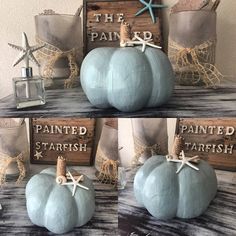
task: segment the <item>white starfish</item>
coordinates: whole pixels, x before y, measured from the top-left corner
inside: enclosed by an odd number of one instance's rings
[[[22,46],[18,46],[10,43],[8,43],[9,46],[18,51],[20,51],[20,52],[19,56],[18,56],[13,64],[13,66],[15,66],[20,63],[20,62],[24,60],[27,68],[28,66],[29,68],[29,61],[31,61],[37,65],[38,66],[40,66],[39,62],[37,60],[34,56],[33,53],[40,49],[44,47],[46,45],[42,45],[30,46],[28,40],[26,33],[23,32],[22,35]]]
[[[186,157],[184,151],[182,151],[181,154],[181,160],[177,159],[172,159],[168,158],[168,157],[167,155],[167,160],[168,162],[172,162],[181,163],[181,164],[177,171],[176,172],[177,174],[182,170],[185,165],[187,165],[192,168],[198,171],[199,171],[199,168],[198,168],[192,164],[190,162],[200,157],[196,156],[192,157]]]
[[[36,153],[34,155],[37,159],[38,160],[41,158],[43,158],[42,151],[40,152],[39,153],[36,149]]]
[[[76,188],[79,187],[86,190],[88,190],[90,189],[78,183],[81,181],[82,181],[83,175],[79,176],[77,180],[75,180],[75,179],[69,171],[68,172],[68,173],[72,181],[73,182],[68,182],[61,184],[64,185],[73,185],[72,197],[73,195],[74,197],[76,190]]]
[[[161,49],[163,47],[158,46],[153,43],[150,42],[154,41],[152,39],[146,40],[143,39],[136,35],[134,36],[134,42],[133,40],[125,43],[128,45],[131,45],[129,44],[136,45],[142,45],[142,52],[145,52],[147,46],[149,46],[155,48]],[[136,38],[137,40],[136,42],[135,40]]]

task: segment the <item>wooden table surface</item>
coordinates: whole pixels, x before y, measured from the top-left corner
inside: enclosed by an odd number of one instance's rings
[[[34,236],[37,235],[54,235],[47,230],[47,229],[36,226],[32,224],[28,217],[26,209],[25,191],[25,187],[29,177],[18,186],[17,187],[12,181],[7,183],[0,191],[0,202],[2,205],[3,209],[0,213],[0,235],[12,236],[13,235],[21,235],[19,236],[30,235]],[[109,185],[102,184],[98,182],[95,176],[95,167],[79,167],[78,170],[85,174],[92,179],[95,187],[96,197],[96,208],[95,213],[93,217],[87,224],[80,228],[76,228],[71,232],[63,235],[81,235],[86,236],[117,235],[118,226],[117,205],[118,196],[117,195],[117,191]],[[32,165],[31,170],[31,175],[38,173],[43,169],[49,166],[36,165]]]
[[[221,236],[223,235],[236,236],[236,172],[216,171],[218,182],[218,193],[206,212],[201,216],[197,218],[188,220],[181,220],[176,218],[172,220],[166,221],[157,220],[148,213],[146,209],[142,208],[135,200],[133,192],[133,180],[136,170],[126,171],[128,182],[126,188],[119,191],[118,209],[119,223],[119,231],[121,236],[125,236],[129,235],[136,236],[141,236],[145,235],[152,236],[162,236],[166,235],[171,236]]]
[[[190,117],[220,117],[224,116],[231,117],[236,117],[236,85],[228,85],[223,87],[219,87],[218,89],[208,89],[197,87],[176,86],[173,96],[169,103],[159,108],[145,109],[141,111],[129,113],[124,113],[120,112],[115,109],[110,109],[104,110],[95,108],[90,104],[81,88],[77,88],[66,90],[61,89],[55,90],[46,90],[46,97],[47,103],[43,106],[17,110],[15,106],[14,100],[12,95],[9,96],[0,100],[0,117],[69,117],[73,117],[73,116],[94,118],[105,117],[161,117],[170,118],[183,117],[181,118]]]

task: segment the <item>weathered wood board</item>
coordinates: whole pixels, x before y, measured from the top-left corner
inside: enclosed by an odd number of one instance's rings
[[[30,220],[28,216],[26,207],[25,188],[27,183],[31,177],[48,167],[44,165],[30,165],[30,172],[22,182],[16,186],[15,179],[9,180],[5,186],[1,188],[0,195],[1,203],[3,210],[0,210],[0,236],[11,236],[15,235],[30,236],[42,235],[43,236],[51,236],[56,235],[50,232],[45,228],[34,225]],[[76,227],[70,232],[62,235],[65,236],[70,236],[81,235],[86,236],[90,235],[95,236],[99,236],[103,235],[110,236],[118,235],[118,219],[117,215],[118,207],[117,200],[118,202],[118,195],[117,190],[110,185],[99,182],[95,175],[96,171],[95,167],[72,167],[76,170],[85,175],[92,180],[95,190],[96,199],[95,200],[96,209],[92,218],[87,224],[81,227]]]
[[[66,158],[68,165],[91,165],[93,161],[92,158],[93,151],[95,123],[95,119],[79,119],[75,118],[61,119],[51,119],[34,118],[30,120],[30,129],[31,133],[30,142],[31,163],[50,164],[55,164],[58,156],[62,156]]]
[[[119,219],[119,235],[124,236],[165,236],[221,236],[219,235],[229,236],[236,235],[236,226],[235,222],[236,218],[236,173],[226,171],[216,170],[216,172],[218,183],[218,188],[217,195],[203,215],[192,219],[185,219],[175,218],[171,220],[159,220],[152,216],[150,214],[141,204],[139,204],[135,198],[133,190],[133,180],[137,170],[137,167],[131,170],[127,170],[126,174],[128,182],[124,190],[119,191],[118,211]]]
[[[199,155],[201,158],[206,160],[216,168],[224,170],[229,170],[236,171],[236,119],[225,119],[221,118],[215,119],[184,119],[180,118],[178,124],[177,131],[185,140],[185,144],[184,148],[186,153],[193,155]]]
[[[176,86],[174,92],[173,96],[167,104],[157,108],[147,108],[140,111],[127,113],[118,111],[114,108],[106,109],[100,109],[93,106],[88,100],[81,87],[67,90],[62,89],[56,90],[46,90],[46,97],[47,103],[42,106],[32,107],[24,109],[16,109],[15,105],[14,96],[10,95],[0,100],[0,117],[27,118],[50,118],[54,117],[56,118],[60,117],[101,118],[109,117],[130,118],[146,117],[173,118],[190,118],[203,117],[207,118],[212,117],[220,117],[224,114],[228,117],[236,117],[235,100],[236,102],[236,85],[231,84],[229,85],[223,85],[217,89],[208,89],[199,87],[187,86]]]
[[[93,49],[99,47],[119,47],[119,42],[120,24],[123,17],[131,26],[133,32],[139,32],[139,35],[143,38],[149,39],[152,38],[154,43],[158,45],[162,45],[161,20],[161,10],[153,9],[154,13],[157,18],[156,23],[153,22],[148,11],[144,12],[142,15],[136,16],[134,15],[145,6],[137,0],[84,0],[84,7],[83,11],[84,17],[83,16],[84,22],[84,55]],[[160,0],[154,0],[153,3],[160,3]]]

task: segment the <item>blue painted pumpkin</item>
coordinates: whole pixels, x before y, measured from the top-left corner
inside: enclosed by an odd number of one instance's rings
[[[81,188],[77,188],[74,197],[72,197],[72,190],[73,186],[58,185],[55,180],[56,172],[55,168],[49,168],[32,177],[27,184],[26,188],[26,192],[27,210],[29,217],[33,224],[43,227],[45,227],[50,231],[54,233],[59,234],[65,233],[71,231],[75,227],[79,227],[87,223],[92,217],[94,213],[95,209],[95,196],[93,184],[91,180],[88,177],[84,176],[84,180],[81,184],[87,187],[90,190],[85,190]]]
[[[134,193],[137,201],[147,209],[152,216],[162,220],[170,219],[175,217],[184,218],[193,218],[199,216],[204,213],[215,196],[217,191],[217,181],[215,173],[212,167],[206,162],[201,160],[197,166],[199,169],[199,172],[187,166],[184,167],[179,174],[175,174],[180,164],[179,163],[167,162],[165,156],[153,156],[145,162],[145,163],[138,171],[135,176],[134,183]]]
[[[80,77],[82,87],[90,102],[95,106],[99,108],[107,108],[114,107],[121,111],[128,112],[137,111],[146,107],[156,107],[160,106],[168,101],[172,95],[174,86],[174,74],[171,65],[167,56],[160,50],[148,47],[143,54],[140,47],[132,47],[130,48],[98,48],[91,51],[85,58],[82,64]]]

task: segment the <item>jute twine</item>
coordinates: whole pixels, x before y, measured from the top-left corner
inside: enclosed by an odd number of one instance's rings
[[[123,20],[122,20],[120,28],[120,47],[133,46],[132,44],[128,45],[129,44],[127,43],[132,41],[132,32],[130,24],[126,22]]]
[[[216,67],[214,64],[215,54],[216,40],[209,40],[203,43],[192,48],[186,48],[182,46],[170,39],[169,40],[169,57],[172,64],[177,77],[181,80],[188,80],[192,81],[192,86],[200,82],[204,83],[206,87],[210,87],[215,88],[220,82],[224,77]]]
[[[171,156],[170,155],[171,159],[179,159],[180,154],[182,151],[183,149],[184,151],[184,138],[179,135],[176,135],[174,139],[174,142],[172,147]]]
[[[42,62],[46,63],[43,70],[43,77],[47,79],[53,79],[53,74],[54,70],[53,68],[55,64],[59,59],[66,58],[68,59],[68,63],[70,70],[70,74],[69,78],[65,80],[64,87],[67,88],[72,88],[75,83],[77,78],[79,74],[79,68],[76,61],[77,61],[77,57],[79,53],[80,52],[78,48],[74,48],[70,50],[66,51],[63,51],[55,46],[46,42],[42,40],[38,37],[36,37],[36,39],[37,43],[41,45],[45,45],[45,47],[39,50],[37,56],[38,61],[39,60],[40,64],[42,64]]]
[[[109,159],[104,153],[101,148],[102,147],[98,146],[96,156],[98,163],[99,167],[100,165],[100,170],[97,176],[97,177],[102,183],[111,184],[115,186],[117,185],[118,181],[118,161]]]
[[[25,160],[24,153],[20,153],[18,156],[14,157],[12,157],[6,154],[2,153],[0,153],[0,186],[2,186],[6,181],[6,172],[8,168],[11,163],[17,163],[18,171],[19,169],[19,174],[18,178],[16,182],[18,184],[24,179],[26,175],[26,171],[25,164],[24,165]]]
[[[67,182],[66,171],[66,159],[64,157],[60,156],[59,156],[57,160],[57,172],[56,172],[57,174],[56,181],[58,184],[62,184]]]
[[[140,139],[134,136],[133,138],[134,140],[134,146],[135,156],[134,156],[132,161],[132,165],[138,165],[139,163],[139,159],[145,152],[149,152],[151,156],[159,154],[160,152],[160,144],[147,145],[143,143]]]

